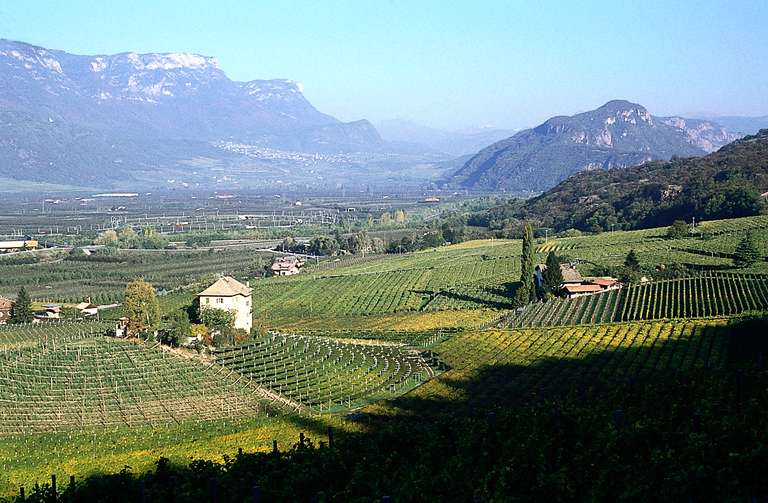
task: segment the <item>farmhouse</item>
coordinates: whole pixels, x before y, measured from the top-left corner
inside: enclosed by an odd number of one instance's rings
[[[603,292],[615,289],[621,288],[621,284],[616,278],[608,277],[586,277],[579,283],[564,283],[562,287],[565,294],[570,298],[578,297],[584,295],[589,295]]]
[[[561,286],[561,291],[566,297],[573,298],[585,295],[590,295],[614,289],[620,288],[621,284],[616,278],[608,277],[583,277],[576,268],[575,264],[560,264],[561,272],[563,279]],[[543,273],[546,269],[546,264],[538,264],[535,269],[535,280],[540,287],[543,282]]]
[[[234,328],[238,329],[242,329],[250,333],[252,326],[251,288],[231,277],[227,276],[221,278],[206,289],[198,294],[200,309],[217,309],[235,312],[235,319]]]
[[[273,276],[286,276],[298,274],[305,263],[299,257],[293,256],[277,257],[270,267]]]
[[[93,317],[98,315],[98,306],[95,305],[89,302],[81,302],[75,306],[79,311],[81,316],[85,318],[89,317]]]
[[[7,323],[10,318],[11,311],[14,303],[9,299],[0,295],[0,325]]]
[[[61,312],[62,306],[59,304],[46,304],[41,307],[44,309],[34,312],[35,322],[42,321],[57,321],[61,319]]]
[[[584,279],[581,275],[576,268],[575,264],[560,264],[561,271],[563,279],[563,285],[576,284],[580,284],[584,283]]]

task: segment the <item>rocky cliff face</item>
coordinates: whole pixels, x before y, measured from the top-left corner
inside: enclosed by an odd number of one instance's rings
[[[382,143],[369,124],[364,122],[345,124],[315,109],[303,96],[300,84],[289,80],[258,80],[242,82],[231,81],[219,67],[216,58],[188,53],[145,54],[127,53],[108,55],[82,56],[0,39],[0,108],[30,115],[44,122],[60,122],[95,131],[107,131],[125,138],[167,138],[206,141],[229,139],[259,143],[278,148],[287,145],[308,149],[322,147],[323,151],[341,152],[379,149]],[[321,143],[311,133],[318,127]]]
[[[453,182],[469,188],[500,189],[515,191],[541,191],[552,187],[572,174],[583,170],[621,168],[640,164],[651,160],[668,159],[674,156],[699,156],[716,149],[736,138],[714,123],[673,117],[665,118],[654,117],[643,106],[622,100],[614,100],[595,110],[571,116],[554,117],[533,129],[526,130],[483,149],[455,173]]]

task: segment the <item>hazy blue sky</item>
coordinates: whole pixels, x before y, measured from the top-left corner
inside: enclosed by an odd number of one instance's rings
[[[704,112],[749,115],[768,115],[768,1],[638,0],[541,2],[420,0],[356,1],[274,1],[218,0],[214,2],[154,0],[150,1],[0,0],[0,36],[82,54],[125,52],[195,52],[218,57],[223,70],[233,79],[290,78],[304,83],[306,96],[317,108],[345,120],[407,118],[441,128],[487,125],[518,127],[532,126],[555,114],[569,114],[595,107],[612,98],[637,101],[656,114],[688,114]]]

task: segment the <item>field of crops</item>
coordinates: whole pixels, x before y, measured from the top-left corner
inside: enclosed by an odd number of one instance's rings
[[[255,415],[265,412],[271,404],[283,406],[283,402],[244,378],[216,365],[206,365],[145,344],[97,336],[78,340],[50,338],[48,342],[34,349],[24,348],[4,352],[0,364],[0,436],[24,432],[65,430],[85,426],[103,426],[177,423],[187,420],[203,420]]]
[[[318,411],[325,411],[347,409],[362,405],[378,398],[390,398],[405,392],[434,375],[434,371],[419,353],[402,344],[376,340],[354,341],[312,336],[270,334],[243,346],[221,349],[214,354],[217,363],[244,376],[282,396]]]

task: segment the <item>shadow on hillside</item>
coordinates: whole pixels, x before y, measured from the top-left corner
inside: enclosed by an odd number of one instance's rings
[[[452,290],[440,290],[436,291],[426,290],[413,290],[412,292],[416,294],[429,297],[429,301],[427,305],[436,299],[440,297],[453,300],[475,304],[481,307],[497,309],[512,309],[514,306],[512,300],[515,292],[520,285],[520,282],[511,282],[498,287],[481,287],[478,289],[492,296],[504,299],[500,301],[470,293]]]
[[[750,500],[768,497],[768,481],[763,472],[768,463],[768,388],[766,324],[765,319],[712,329],[705,338],[681,339],[667,345],[596,352],[579,359],[545,358],[526,366],[506,364],[488,365],[470,373],[450,371],[409,395],[353,415],[362,428],[360,433],[338,433],[331,447],[316,448],[306,439],[284,453],[238,455],[223,465],[196,461],[185,467],[160,461],[155,471],[138,477],[129,474],[96,475],[78,484],[71,501],[386,501],[458,501],[685,501]],[[308,431],[316,431],[322,421],[295,418]],[[473,347],[467,347],[465,355],[453,355],[453,359],[472,358]]]

